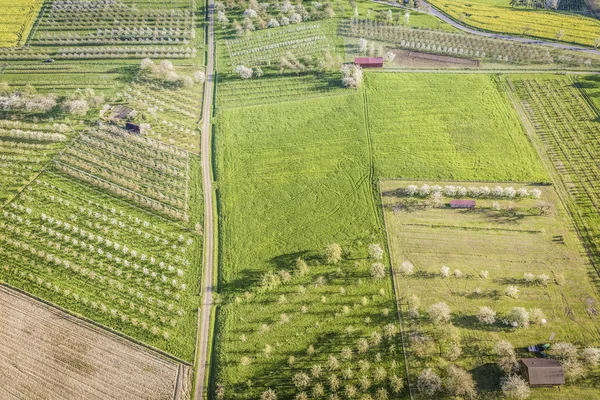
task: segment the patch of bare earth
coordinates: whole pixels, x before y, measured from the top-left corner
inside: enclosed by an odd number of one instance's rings
[[[0,286],[0,400],[67,400],[92,399],[112,400],[171,400],[175,397],[184,399],[188,396],[174,393],[189,384],[181,382],[188,376],[187,368],[133,344],[119,337],[5,287]]]

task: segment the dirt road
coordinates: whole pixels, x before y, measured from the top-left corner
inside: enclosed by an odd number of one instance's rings
[[[431,4],[424,0],[420,0],[420,4],[428,9],[427,13],[435,16],[456,28],[464,32],[472,34],[491,38],[507,40],[527,44],[548,46],[560,49],[576,51],[600,55],[600,50],[599,50],[578,46],[536,39],[525,38],[482,31],[470,28],[457,22],[431,5]],[[372,0],[373,2],[390,6],[401,8],[407,8],[397,2],[386,1],[380,0]]]
[[[211,170],[212,161],[211,140],[212,129],[210,120],[212,111],[212,107],[214,79],[214,0],[208,0],[208,56],[206,71],[206,80],[202,114],[203,118],[202,123],[201,156],[203,180],[203,191],[205,200],[204,211],[204,272],[202,293],[203,297],[202,304],[199,310],[198,328],[199,332],[197,345],[198,357],[195,385],[195,400],[203,400],[206,391],[205,382],[207,367],[207,358],[209,346],[210,316],[213,298],[214,236],[213,223],[214,219],[213,210],[213,194]]]

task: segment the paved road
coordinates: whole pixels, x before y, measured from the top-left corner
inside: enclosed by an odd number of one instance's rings
[[[195,400],[204,400],[205,389],[205,379],[207,371],[207,357],[209,345],[210,321],[210,316],[213,298],[213,262],[214,258],[213,199],[212,179],[211,172],[212,165],[211,160],[211,122],[214,76],[214,53],[215,49],[214,38],[214,0],[209,0],[208,35],[208,57],[206,69],[206,80],[203,105],[202,118],[201,158],[203,179],[203,191],[205,200],[204,209],[204,272],[202,294],[203,292],[203,301],[199,311],[198,321],[199,339],[197,344],[198,354],[198,360],[195,385]]]
[[[555,48],[582,52],[600,55],[600,50],[560,43],[542,40],[526,38],[481,31],[467,27],[459,23],[440,11],[424,0],[420,0],[420,3],[429,9],[427,13],[435,16],[447,23],[462,31],[472,34],[491,38],[507,40],[527,44],[549,46]],[[371,0],[372,2],[400,8],[406,8],[399,3],[381,0]]]

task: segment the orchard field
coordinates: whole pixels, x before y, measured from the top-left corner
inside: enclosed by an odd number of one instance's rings
[[[502,373],[494,364],[497,358],[495,346],[501,339],[510,342],[516,349],[518,357],[529,357],[527,346],[548,341],[553,331],[555,342],[571,342],[583,347],[599,344],[597,307],[599,295],[595,282],[596,273],[559,198],[551,186],[463,182],[439,182],[383,181],[381,187],[391,253],[400,300],[408,345],[408,361],[413,374],[410,378],[414,384],[420,372],[427,367],[436,366],[441,371],[449,364],[457,364],[472,372],[481,396],[493,399]],[[550,389],[535,391],[533,397],[559,399],[580,396],[591,399],[599,388],[592,379],[580,381],[576,387],[570,386],[560,391]],[[433,205],[423,196],[405,194],[410,184],[419,187],[440,185],[444,194],[440,206]],[[439,325],[433,318],[432,306],[441,302],[449,305],[450,321]],[[449,209],[448,202],[455,197],[477,199],[476,209]],[[515,307],[524,309],[530,319],[514,327]],[[449,188],[469,188],[465,195],[455,194]],[[483,314],[481,307],[488,307],[492,314]],[[481,188],[489,188],[491,194],[483,195]],[[506,193],[496,196],[497,187]],[[530,195],[538,190],[539,199]],[[409,272],[406,262],[415,267]],[[494,316],[485,320],[481,315]]]

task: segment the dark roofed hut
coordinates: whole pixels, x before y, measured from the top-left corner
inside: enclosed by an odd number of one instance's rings
[[[475,208],[476,204],[476,200],[451,200],[450,203],[450,207],[453,208]]]
[[[369,58],[357,57],[356,56],[354,63],[362,67],[363,68],[379,68],[383,67],[384,61],[382,57]]]
[[[128,132],[133,133],[138,135],[141,133],[141,129],[139,125],[127,122],[125,128],[126,128]]]
[[[553,359],[545,358],[522,358],[519,363],[521,374],[531,387],[544,386],[555,386],[565,384],[565,378],[563,368],[559,362]]]

